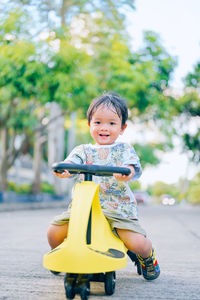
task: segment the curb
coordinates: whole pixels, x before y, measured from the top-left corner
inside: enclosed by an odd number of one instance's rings
[[[69,202],[66,198],[65,200],[56,201],[46,202],[36,202],[18,203],[11,203],[13,202],[7,203],[0,203],[0,213],[3,212],[15,211],[26,210],[31,210],[44,209],[63,208],[67,208],[68,206]]]

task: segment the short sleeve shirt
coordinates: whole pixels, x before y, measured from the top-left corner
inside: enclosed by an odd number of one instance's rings
[[[135,174],[132,180],[135,180],[140,177],[142,171],[139,159],[133,147],[126,143],[115,143],[111,145],[98,145],[86,144],[75,147],[66,159],[66,160],[76,164],[83,164],[88,163],[100,165],[111,166],[116,166],[133,165],[135,172]],[[100,176],[93,176],[93,182],[100,184],[100,191],[99,193],[101,206],[103,210],[114,215],[126,218],[133,219],[137,219],[137,206],[136,201],[127,181],[123,182],[118,180],[113,176],[106,177]]]

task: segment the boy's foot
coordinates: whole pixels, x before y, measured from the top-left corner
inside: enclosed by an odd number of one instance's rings
[[[141,264],[142,268],[143,277],[147,280],[153,280],[157,278],[160,274],[160,270],[159,265],[155,257],[155,252],[153,248],[152,251],[151,255],[147,258],[143,258],[139,255],[138,254],[138,258]]]

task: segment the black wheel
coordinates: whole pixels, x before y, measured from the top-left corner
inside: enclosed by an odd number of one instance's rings
[[[77,274],[66,273],[64,277],[64,284],[66,296],[67,299],[73,299],[75,296],[76,292],[75,288],[77,276]]]
[[[115,286],[116,276],[114,271],[112,272],[106,272],[105,275],[104,283],[105,291],[106,295],[111,295],[113,294],[115,290]]]
[[[89,287],[85,286],[81,288],[80,294],[81,300],[87,300],[88,298],[89,293],[90,293],[88,288]]]
[[[61,273],[61,272],[54,271],[50,270],[51,273],[55,275],[57,275]]]
[[[90,282],[88,280],[87,285],[87,292],[89,296],[90,294]]]
[[[75,296],[75,290],[73,286],[69,285],[67,285],[66,287],[65,285],[66,298],[69,299],[73,299]]]

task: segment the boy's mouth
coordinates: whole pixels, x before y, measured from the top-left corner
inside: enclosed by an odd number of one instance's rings
[[[110,135],[108,134],[98,134],[102,137],[108,137]]]

